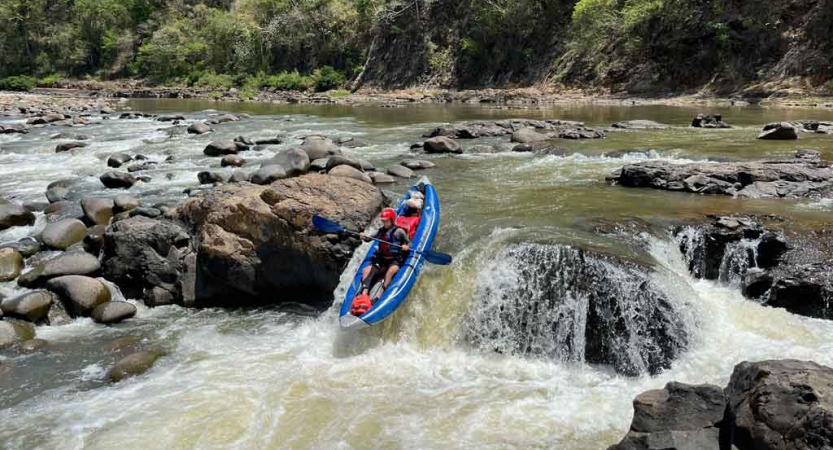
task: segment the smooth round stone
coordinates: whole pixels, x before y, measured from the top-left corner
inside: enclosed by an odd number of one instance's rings
[[[110,301],[99,305],[92,311],[91,316],[95,322],[105,324],[114,324],[133,317],[137,314],[137,310],[136,306],[128,302],[120,301]]]
[[[47,283],[47,288],[60,296],[69,313],[73,316],[87,316],[100,304],[110,301],[111,297],[111,293],[104,284],[93,278],[77,275],[69,275],[51,279]]]
[[[87,229],[83,222],[77,219],[65,219],[52,223],[46,226],[41,234],[41,239],[47,247],[60,250],[65,250],[72,245],[83,240],[86,235]]]
[[[7,282],[16,279],[22,272],[24,265],[24,259],[22,254],[18,250],[11,248],[0,248],[0,282]]]

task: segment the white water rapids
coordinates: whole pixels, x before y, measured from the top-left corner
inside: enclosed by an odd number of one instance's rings
[[[382,326],[351,336],[338,331],[337,305],[321,315],[301,314],[283,309],[236,310],[141,307],[137,317],[116,327],[104,327],[83,319],[62,327],[38,327],[37,334],[56,348],[46,355],[0,355],[0,449],[200,449],[356,449],[521,449],[598,450],[620,441],[630,424],[634,396],[672,381],[725,385],[737,362],[773,358],[798,358],[833,366],[833,322],[805,318],[743,299],[737,288],[691,278],[673,239],[649,239],[649,256],[660,265],[657,273],[668,292],[673,292],[690,329],[690,345],[669,369],[656,376],[625,377],[606,367],[476,351],[460,338],[460,325],[468,312],[481,306],[473,282],[504,284],[511,275],[486,262],[508,241],[532,230],[553,235],[555,228],[577,240],[585,236],[573,230],[573,220],[644,208],[649,213],[699,217],[713,205],[735,209],[733,200],[611,188],[598,181],[623,162],[595,155],[537,158],[531,155],[471,155],[437,160],[439,167],[428,175],[436,178],[444,214],[438,250],[455,252],[456,263],[448,268],[428,267],[403,308]],[[210,140],[256,131],[262,137],[285,133],[295,137],[314,132],[337,136],[354,134],[372,144],[360,154],[374,161],[396,162],[406,154],[409,143],[430,125],[380,129],[338,118],[289,124],[259,117],[204,138],[176,136],[167,142],[154,142],[159,124],[146,120],[132,122],[115,132],[103,124],[89,129],[113,135],[113,142],[94,140],[86,151],[40,159],[54,148],[54,142],[32,144],[39,152],[31,153],[25,143],[32,135],[0,141],[13,151],[0,154],[0,190],[19,200],[40,199],[48,182],[77,173],[95,182],[107,153],[118,150],[142,151],[159,162],[172,152],[178,157],[168,181],[161,167],[152,182],[133,189],[154,198],[182,197],[181,188],[194,185],[197,171],[205,168],[201,148]],[[113,385],[102,381],[114,358],[102,358],[97,346],[127,335],[140,337],[140,347],[162,346],[168,351],[147,374]],[[362,254],[359,250],[346,272],[335,298],[339,299]],[[0,233],[0,242],[16,239],[35,229],[23,228]],[[12,294],[16,289],[8,284],[0,288]],[[632,134],[607,140],[624,139],[638,139]]]

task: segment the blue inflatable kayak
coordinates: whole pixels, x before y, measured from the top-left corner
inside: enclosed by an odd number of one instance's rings
[[[403,266],[394,277],[390,285],[367,312],[359,317],[354,316],[350,313],[353,300],[359,292],[361,284],[362,272],[369,265],[378,248],[379,243],[373,241],[347,292],[341,307],[339,322],[343,330],[354,330],[364,328],[374,325],[386,319],[404,302],[415,283],[425,262],[424,257],[412,251],[407,258]],[[423,177],[417,184],[409,189],[396,208],[397,215],[402,215],[406,208],[405,203],[414,192],[422,192],[425,198],[421,218],[411,243],[411,249],[419,251],[430,250],[439,226],[440,209],[439,202],[435,189],[427,178]],[[371,293],[372,298],[376,296]]]

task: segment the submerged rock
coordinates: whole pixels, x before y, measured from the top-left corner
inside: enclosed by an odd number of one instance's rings
[[[132,354],[118,361],[111,369],[108,374],[109,379],[114,382],[119,382],[130,377],[140,375],[148,371],[155,363],[158,358],[164,355],[158,351],[144,351]]]
[[[631,261],[561,245],[515,244],[505,249],[480,272],[484,282],[476,284],[473,306],[465,320],[464,331],[467,340],[478,349],[505,353],[547,357],[562,361],[582,362],[612,365],[617,372],[628,375],[655,374],[666,368],[688,345],[688,331],[672,300],[678,295],[668,292],[652,278],[653,269]]]
[[[7,348],[33,338],[35,337],[35,331],[33,326],[29,323],[13,320],[2,320],[0,323],[0,349]]]
[[[297,300],[313,303],[329,300],[342,272],[358,242],[353,239],[329,239],[312,228],[311,221],[312,214],[320,214],[351,229],[364,229],[383,205],[382,193],[370,184],[348,178],[314,174],[305,176],[277,181],[266,187],[247,185],[226,185],[189,199],[180,209],[179,214],[196,236],[195,280],[194,297],[185,301],[197,305],[220,303],[236,305],[258,304]]]
[[[629,121],[624,121],[615,123],[611,126],[616,129],[633,130],[661,130],[669,128],[669,126],[664,124],[649,120],[631,120]]]

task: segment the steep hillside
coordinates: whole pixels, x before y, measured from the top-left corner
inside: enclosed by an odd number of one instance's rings
[[[743,92],[759,96],[787,90],[833,94],[833,0],[775,0],[754,2],[733,0],[323,0],[7,0],[0,4],[0,88],[25,86],[35,80],[3,82],[2,78],[19,75],[36,76],[44,86],[63,78],[93,77],[99,79],[140,78],[152,83],[218,89],[227,88],[293,90],[353,87],[405,88],[415,86],[454,88],[512,87],[544,84],[651,94],[679,93],[703,90],[719,94]]]

